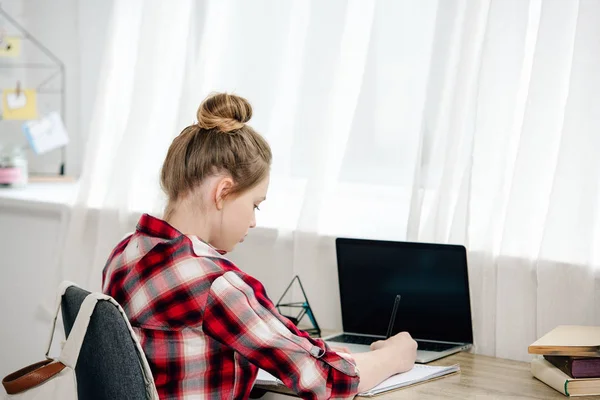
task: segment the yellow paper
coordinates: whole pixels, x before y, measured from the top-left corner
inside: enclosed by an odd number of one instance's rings
[[[2,104],[2,119],[7,120],[30,120],[38,118],[37,103],[37,92],[33,89],[27,89],[21,90],[21,96],[25,96],[25,101],[17,103],[13,102],[9,102],[9,96],[16,96],[16,89],[3,89]],[[14,108],[17,104],[18,108]]]
[[[0,43],[0,57],[18,57],[21,52],[21,39],[17,37],[3,37]]]

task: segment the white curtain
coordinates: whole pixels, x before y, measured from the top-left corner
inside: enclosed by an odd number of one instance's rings
[[[470,280],[477,351],[487,354],[525,360],[527,346],[536,338],[560,324],[598,325],[600,321],[599,259],[597,250],[600,160],[596,150],[600,144],[600,120],[594,106],[598,101],[600,85],[598,44],[600,39],[600,3],[596,1],[539,1],[439,2],[438,15],[455,15],[454,21],[443,24],[437,22],[421,139],[421,150],[413,187],[407,239],[413,240],[464,243],[470,251]]]
[[[598,201],[600,126],[596,104],[600,104],[600,2],[548,0],[434,0],[412,1],[380,0],[286,1],[264,0],[248,2],[230,0],[161,2],[141,0],[115,3],[98,98],[93,117],[80,194],[70,222],[61,275],[99,289],[101,269],[113,245],[132,229],[141,211],[160,215],[165,202],[159,191],[158,172],[171,139],[193,121],[198,103],[212,91],[229,91],[248,98],[255,109],[251,124],[270,141],[274,154],[271,189],[258,221],[260,227],[230,256],[240,267],[262,280],[275,301],[295,274],[299,274],[322,328],[341,327],[333,237],[344,236],[464,244],[468,249],[476,352],[526,360],[528,344],[557,324],[600,324],[599,255],[594,244],[599,232]]]
[[[193,17],[191,0],[169,2],[136,0],[125,2],[115,1],[109,26],[95,105],[89,127],[89,135],[78,199],[72,211],[62,259],[61,279],[71,279],[93,290],[100,290],[100,273],[111,250],[126,233],[133,231],[140,210],[156,214],[161,208],[161,199],[159,195],[157,166],[164,157],[175,132],[184,124],[193,120],[193,115],[179,116],[188,85],[185,81],[197,47],[194,37],[191,33]]]

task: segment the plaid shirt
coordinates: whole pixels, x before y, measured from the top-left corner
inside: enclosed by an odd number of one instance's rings
[[[140,341],[150,364],[160,399],[199,399],[203,398],[236,399],[248,398],[259,367],[276,376],[300,396],[307,399],[352,398],[357,392],[359,377],[354,361],[347,355],[334,352],[321,340],[311,338],[278,312],[259,281],[244,273],[212,247],[191,235],[184,235],[165,222],[148,215],[142,215],[135,232],[119,243],[113,251],[103,271],[103,291],[117,300],[124,309]]]

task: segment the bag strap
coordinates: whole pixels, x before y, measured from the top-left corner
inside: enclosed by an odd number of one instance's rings
[[[64,364],[74,369],[86,334],[89,323],[97,302],[101,300],[108,301],[115,306],[120,312],[133,340],[144,379],[148,399],[159,399],[151,370],[140,343],[137,336],[133,330],[127,316],[119,303],[110,296],[100,293],[91,293],[84,299],[70,333],[58,359]],[[62,297],[68,288],[72,286],[79,287],[71,282],[65,281],[59,286],[59,290],[57,302],[57,310],[54,321],[49,345],[46,357],[48,356],[55,328],[57,318],[60,311],[60,306],[62,301]]]
[[[48,341],[47,350],[45,354],[46,359],[50,359],[49,354],[55,332],[57,319],[60,312],[62,302],[62,298],[68,288],[72,286],[78,286],[74,283],[69,281],[63,281],[59,286],[57,297],[55,303],[55,312],[49,339]]]
[[[4,387],[8,395],[17,394],[39,385],[50,379],[60,373],[66,366],[61,362],[57,362],[48,356],[50,351],[56,327],[56,323],[60,310],[62,297],[68,288],[76,285],[71,282],[65,281],[60,284],[57,296],[56,305],[56,309],[48,342],[47,350],[45,355],[46,360],[32,364],[6,376],[2,381]]]
[[[75,369],[80,351],[91,319],[91,317],[99,300],[108,300],[109,297],[100,293],[90,293],[86,297],[81,305],[78,313],[70,333],[59,357],[57,359],[67,366]]]
[[[48,359],[28,366],[5,377],[2,381],[2,383],[8,395],[13,395],[18,394],[43,383],[61,372],[66,366],[59,362],[52,362],[53,360]]]

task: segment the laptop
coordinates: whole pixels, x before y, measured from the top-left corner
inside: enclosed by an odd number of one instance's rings
[[[365,352],[370,350],[369,345],[374,341],[384,339],[388,331],[393,309],[397,310],[391,329],[392,335],[406,330],[418,342],[417,363],[426,363],[472,347],[473,340],[466,251],[464,246],[456,245],[400,242],[338,238],[336,244],[343,333],[324,338],[330,345],[346,347],[352,352]],[[399,294],[400,300],[395,307],[394,303]]]

